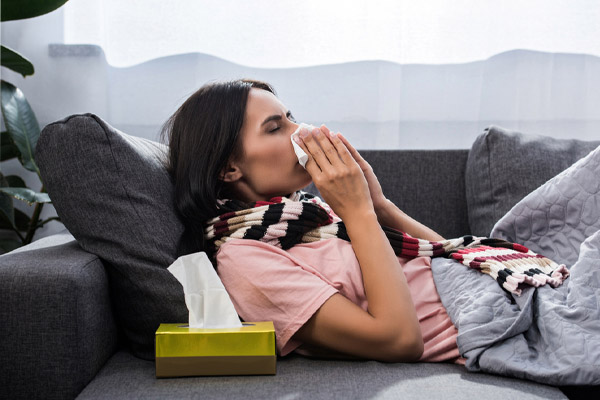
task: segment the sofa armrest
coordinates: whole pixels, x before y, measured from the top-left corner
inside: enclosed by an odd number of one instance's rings
[[[89,383],[111,355],[116,351],[118,334],[111,308],[108,281],[103,264],[96,256],[82,250],[70,234],[64,232],[0,256],[0,352],[2,359],[0,366],[0,398],[73,398]]]

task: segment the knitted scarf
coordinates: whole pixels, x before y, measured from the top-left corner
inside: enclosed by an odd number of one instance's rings
[[[260,201],[250,204],[235,200],[218,200],[219,215],[206,223],[205,236],[215,252],[225,242],[232,239],[247,239],[261,241],[286,250],[300,243],[307,243],[330,238],[337,238],[350,241],[343,223],[321,199],[308,193],[299,191],[288,197],[276,197],[266,201]],[[547,283],[554,287],[560,285],[569,275],[567,268],[541,255],[536,254],[524,246],[499,239],[472,236],[468,235],[457,238],[440,241],[431,241],[415,238],[402,231],[382,226],[384,232],[397,256],[411,258],[422,256],[451,258],[467,266],[478,270],[493,277],[502,288],[517,295],[521,294],[521,283],[537,287]]]

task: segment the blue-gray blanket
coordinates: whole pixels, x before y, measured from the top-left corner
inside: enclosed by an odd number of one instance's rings
[[[600,147],[568,169],[551,180],[525,198],[497,223],[491,235],[524,244],[531,249],[569,267],[571,276],[559,287],[524,288],[520,297],[514,296],[505,291],[489,276],[449,259],[435,258],[431,261],[435,283],[443,303],[458,330],[458,345],[460,353],[467,359],[466,366],[469,370],[486,372],[527,379],[553,385],[600,385]]]

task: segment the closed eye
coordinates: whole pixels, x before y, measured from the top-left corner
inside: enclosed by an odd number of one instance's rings
[[[286,116],[288,119],[289,120],[295,123],[296,123],[296,121],[291,112],[292,111],[287,111]]]
[[[287,111],[286,116],[287,119],[294,123],[296,123],[296,121],[291,112],[292,111]],[[278,131],[280,128],[280,126],[277,126],[273,129],[268,131],[270,133],[272,133]],[[277,119],[277,115],[276,117],[275,115],[273,119]],[[278,118],[281,119],[281,117]]]

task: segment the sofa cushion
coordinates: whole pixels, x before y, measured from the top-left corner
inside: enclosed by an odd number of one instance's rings
[[[464,183],[464,178],[468,150],[406,150],[402,151],[368,150],[360,152],[373,168],[387,197],[403,211],[408,215],[446,238],[461,236],[469,233]]]
[[[494,224],[515,205],[518,201],[600,145],[600,141],[584,141],[572,139],[558,139],[537,135],[527,135],[494,126],[485,129],[484,133],[475,140],[468,157],[465,178],[469,225],[473,236],[489,236]]]
[[[160,323],[187,321],[188,315],[181,284],[165,269],[177,258],[177,247],[184,228],[175,211],[171,179],[161,161],[166,147],[153,141],[130,136],[116,130],[94,114],[73,115],[49,125],[42,131],[37,145],[36,156],[44,184],[62,221],[83,249],[98,256],[105,261],[111,289],[111,297],[120,324],[134,354],[145,359],[154,359],[154,334]]]
[[[522,244],[538,254],[543,254],[558,263],[565,264],[570,268],[579,262],[583,263],[586,257],[585,253],[580,256],[582,245],[588,238],[600,230],[600,169],[600,146],[589,154],[523,198],[504,216],[497,222],[492,231],[493,236]]]
[[[277,375],[271,376],[187,377],[183,379],[156,379],[154,363],[137,359],[124,352],[117,352],[107,363],[92,382],[78,396],[78,400],[103,398],[112,399],[147,398],[154,399],[172,398],[176,399],[219,398],[231,400],[252,398],[273,399],[442,399],[462,400],[479,398],[504,400],[513,398],[524,399],[566,399],[558,388],[529,381],[469,372],[462,366],[446,363],[383,363],[375,361],[351,361],[312,359],[291,355],[277,359]]]
[[[73,399],[88,384],[117,349],[117,330],[110,304],[107,273],[99,257],[82,250],[70,233],[66,232],[44,238],[0,257],[0,353],[2,357],[0,364],[0,399]]]

